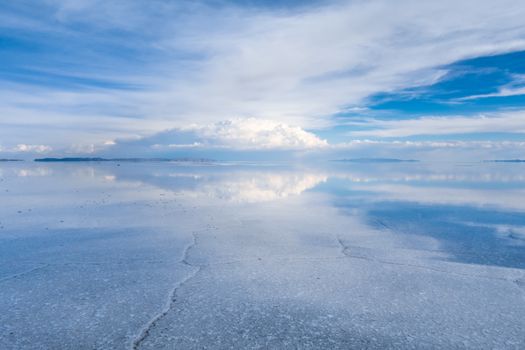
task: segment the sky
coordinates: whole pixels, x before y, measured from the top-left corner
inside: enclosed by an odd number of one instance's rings
[[[427,1],[405,0],[304,1],[240,0],[175,1],[161,0],[0,0],[0,158],[27,158],[55,156],[154,157],[198,157],[224,159],[328,159],[372,157],[442,160],[474,160],[525,158],[525,3],[519,1],[457,0]]]

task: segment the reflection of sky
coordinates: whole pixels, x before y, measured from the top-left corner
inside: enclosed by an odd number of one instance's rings
[[[326,175],[318,172],[312,173],[299,172],[288,169],[242,169],[235,168],[226,170],[214,167],[206,168],[194,168],[190,167],[181,169],[157,169],[153,172],[146,174],[142,173],[118,172],[117,179],[124,181],[135,180],[145,182],[173,192],[181,196],[192,198],[214,199],[240,203],[250,203],[270,201],[297,195],[316,186],[320,183],[326,181]]]
[[[47,183],[43,178],[50,182],[62,177],[64,184],[79,183],[89,191],[114,191],[119,186],[152,186],[155,190],[147,190],[127,195],[128,200],[168,193],[183,201],[195,203],[218,203],[227,208],[245,204],[273,202],[284,207],[289,198],[304,198],[304,205],[308,206],[309,194],[320,193],[330,198],[329,203],[346,215],[356,216],[374,230],[386,230],[410,242],[414,236],[431,238],[439,244],[439,249],[450,255],[453,261],[500,266],[525,267],[525,180],[523,164],[471,164],[467,165],[427,164],[382,164],[338,165],[330,164],[323,168],[315,167],[271,166],[261,167],[230,164],[226,166],[201,166],[162,164],[74,164],[41,166],[26,164],[7,165],[0,169],[2,176],[25,186],[43,189]]]
[[[478,164],[469,167],[443,165],[437,169],[430,169],[424,166],[405,167],[406,174],[396,173],[404,167],[393,166],[393,172],[384,172],[377,174],[371,169],[357,171],[358,175],[346,173],[340,174],[334,178],[335,186],[327,189],[335,194],[335,203],[344,211],[351,212],[357,208],[363,213],[366,222],[377,229],[386,229],[404,237],[419,236],[429,237],[439,242],[440,249],[450,254],[452,260],[466,263],[525,268],[525,239],[523,232],[525,225],[525,184],[523,180],[523,166],[512,167],[506,166],[500,167],[487,164]]]
[[[413,343],[398,348],[409,348],[416,343],[438,348],[459,348],[466,335],[474,348],[493,347],[503,349],[509,340],[522,346],[525,268],[525,209],[518,200],[525,184],[518,177],[523,166],[376,165],[274,166],[234,165],[193,166],[150,162],[146,163],[12,164],[0,166],[0,325],[0,348],[20,348],[12,344],[41,342],[47,348],[57,348],[55,339],[60,339],[60,348],[77,348],[79,343],[94,348],[126,349],[141,329],[170,303],[170,291],[178,297],[173,306],[151,331],[147,339],[158,341],[164,334],[202,339],[202,329],[211,349],[218,343],[213,333],[232,340],[231,348],[238,347],[236,336],[246,329],[254,329],[254,337],[244,337],[249,348],[269,333],[304,339],[315,348],[348,348],[346,341],[357,334],[364,348],[373,343],[379,348],[405,343],[405,333],[415,337]],[[324,339],[335,340],[339,346],[326,343]]]
[[[465,206],[452,205],[448,206],[401,202],[381,202],[369,208],[366,215],[371,225],[379,228],[383,227],[403,235],[419,235],[431,237],[439,241],[441,250],[445,251],[453,256],[452,260],[466,263],[525,268],[525,238],[522,234],[525,223],[525,216],[521,213],[502,211]]]

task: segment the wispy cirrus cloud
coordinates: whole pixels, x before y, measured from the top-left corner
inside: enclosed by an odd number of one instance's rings
[[[525,95],[525,74],[517,74],[513,76],[513,81],[498,88],[498,91],[491,93],[473,95],[460,98],[456,99],[458,101],[464,101],[482,99],[486,98],[503,97],[509,97],[514,96]]]
[[[515,1],[455,1],[425,2],[409,0],[336,1],[295,8],[245,7],[231,3],[151,1],[91,1],[52,0],[36,4],[27,0],[8,3],[0,13],[0,31],[8,34],[15,44],[4,56],[4,68],[0,73],[0,90],[5,98],[0,101],[1,125],[0,138],[11,146],[21,143],[22,130],[38,143],[51,145],[56,150],[76,148],[95,149],[109,140],[129,138],[142,138],[174,128],[182,129],[191,124],[220,125],[224,121],[250,118],[281,123],[291,128],[284,131],[271,129],[263,138],[260,131],[252,138],[249,130],[242,129],[244,136],[236,135],[235,140],[259,149],[283,148],[281,144],[290,144],[307,149],[314,143],[323,141],[313,135],[309,138],[297,130],[329,128],[336,124],[335,115],[366,106],[368,97],[379,92],[394,91],[413,86],[431,84],[444,75],[447,64],[467,58],[525,49],[525,6]],[[378,130],[353,132],[353,136],[395,137],[432,129],[445,130],[447,122],[458,123],[454,130],[467,129],[467,118],[446,119],[442,122],[429,118],[421,118],[411,122],[397,121],[384,125],[371,119],[369,126]],[[202,128],[197,141],[182,144],[175,138],[159,145],[193,145],[227,143],[219,128],[206,133]],[[491,127],[485,122],[474,120],[473,124],[485,129]],[[520,130],[517,119],[508,120]],[[288,138],[294,129],[295,137]]]
[[[444,135],[448,136],[462,134],[489,133],[512,133],[525,134],[525,114],[522,110],[512,112],[503,112],[484,115],[470,116],[444,116],[422,117],[414,119],[396,120],[382,120],[372,119],[360,122],[360,125],[366,125],[367,130],[358,130],[350,132],[350,135],[354,137],[373,137],[388,138],[405,137],[423,135]]]
[[[471,141],[465,140],[432,141],[428,140],[419,141],[409,140],[387,140],[355,139],[351,141],[332,145],[325,153],[329,155],[329,159],[368,158],[385,158],[414,159],[424,161],[460,161],[475,162],[498,159],[515,159],[522,158],[525,151],[525,141],[519,141],[473,140]]]
[[[467,149],[471,148],[484,149],[507,149],[511,148],[525,150],[525,141],[442,141],[423,141],[401,140],[396,140],[392,141],[382,140],[356,139],[348,142],[336,144],[331,146],[334,149],[349,149],[363,147],[375,146],[393,148],[411,148],[430,149],[434,148],[453,149]]]
[[[525,87],[501,87],[498,92],[486,94],[474,95],[457,99],[458,101],[462,101],[478,99],[496,97],[507,97],[514,96],[525,95]]]

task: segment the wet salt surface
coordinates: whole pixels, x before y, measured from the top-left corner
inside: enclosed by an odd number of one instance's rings
[[[0,164],[0,349],[254,349],[469,348],[523,349],[525,342],[525,164],[326,164],[322,167],[229,164],[198,166],[163,163],[110,164],[41,164],[27,163]]]

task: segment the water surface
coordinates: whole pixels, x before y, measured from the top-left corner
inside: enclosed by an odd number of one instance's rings
[[[197,164],[162,163],[16,163],[0,163],[0,348],[5,349],[250,349],[473,348],[523,349],[525,343],[525,164],[449,163],[351,164],[326,162],[318,165],[235,163]]]

